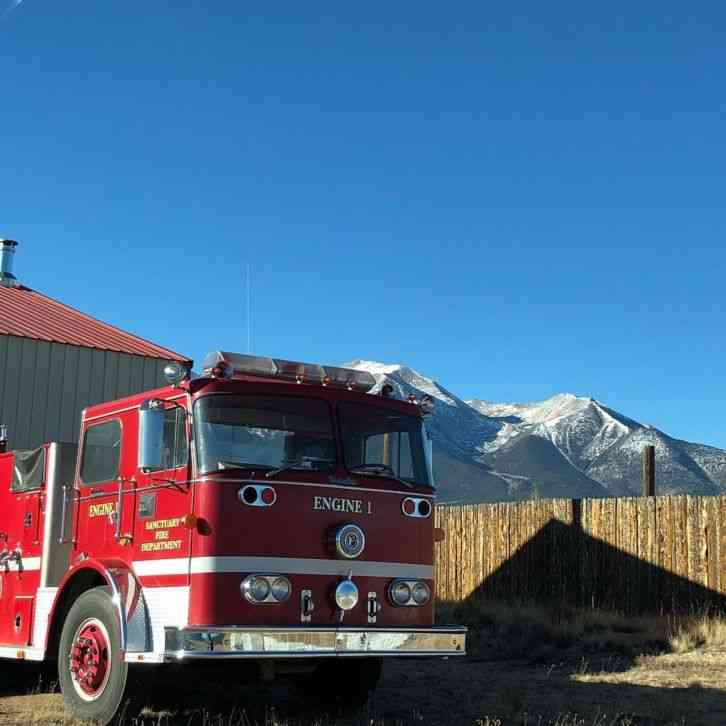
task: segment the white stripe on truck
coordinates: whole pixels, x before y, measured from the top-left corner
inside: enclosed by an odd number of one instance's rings
[[[274,573],[302,575],[347,576],[352,571],[352,576],[367,577],[433,579],[434,566],[404,563],[333,560],[310,558],[213,556],[205,557],[181,558],[133,561],[133,566],[138,576],[153,576],[190,574],[208,574],[268,572]]]

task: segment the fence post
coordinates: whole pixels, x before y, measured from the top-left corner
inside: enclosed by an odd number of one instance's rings
[[[645,497],[651,497],[655,496],[655,446],[651,445],[644,446],[642,457],[642,495]]]

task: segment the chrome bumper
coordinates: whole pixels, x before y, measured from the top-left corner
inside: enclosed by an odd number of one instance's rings
[[[276,658],[354,656],[386,656],[390,657],[431,656],[460,656],[466,654],[466,627],[439,627],[426,629],[315,628],[165,628],[165,660],[232,658]]]

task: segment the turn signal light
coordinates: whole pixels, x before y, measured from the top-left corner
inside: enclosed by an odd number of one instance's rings
[[[277,497],[274,487],[259,485],[247,485],[239,490],[238,495],[240,501],[249,506],[260,507],[268,507],[273,505],[276,501]]]
[[[410,517],[427,518],[432,514],[432,507],[431,503],[428,499],[416,497],[406,497],[402,502],[402,510],[405,515]]]
[[[193,530],[197,528],[198,520],[197,516],[192,513],[188,513],[182,517],[182,524],[185,528]]]

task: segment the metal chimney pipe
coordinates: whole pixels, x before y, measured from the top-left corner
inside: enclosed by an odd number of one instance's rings
[[[11,287],[16,284],[16,278],[12,273],[15,250],[18,244],[15,240],[6,240],[0,239],[0,285]]]

